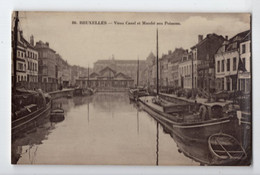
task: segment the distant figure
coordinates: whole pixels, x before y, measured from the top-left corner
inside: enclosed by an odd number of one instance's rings
[[[193,113],[197,113],[198,112],[198,108],[199,106],[196,100],[195,100],[194,104]]]

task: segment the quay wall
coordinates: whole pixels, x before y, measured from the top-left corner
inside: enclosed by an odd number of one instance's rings
[[[49,91],[50,96],[54,99],[63,97],[67,97],[69,95],[73,96],[74,89],[63,89],[65,90],[61,90],[50,92]]]
[[[100,87],[96,89],[96,92],[126,92],[130,89],[128,88],[120,88],[106,87],[101,87],[103,88]]]

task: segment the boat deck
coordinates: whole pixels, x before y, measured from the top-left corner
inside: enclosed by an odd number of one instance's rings
[[[160,93],[160,95],[165,96],[171,98],[177,99],[183,101],[191,103],[195,103],[195,101],[199,104],[205,105],[207,106],[211,106],[215,105],[224,106],[228,104],[231,104],[232,102],[233,101],[229,101],[227,100],[228,101],[213,102],[209,103],[211,102],[208,102],[208,99],[202,98],[198,98],[198,97],[195,99],[188,99],[185,97],[177,97],[176,95],[172,94]]]

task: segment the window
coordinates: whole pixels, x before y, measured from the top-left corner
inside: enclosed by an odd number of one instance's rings
[[[237,70],[236,69],[236,63],[237,65],[236,61],[237,63],[236,58],[235,56],[233,59],[233,71]]]
[[[246,67],[246,63],[245,58],[242,58],[242,61],[244,65],[244,67]]]
[[[222,60],[222,61],[221,64],[222,62],[221,68],[222,66],[222,72],[224,72],[224,60]]]
[[[242,46],[242,54],[246,52],[246,47],[244,43]]]
[[[18,70],[23,70],[23,64],[22,63],[18,63]]]
[[[224,78],[221,78],[221,83],[222,87],[221,90],[224,90]]]
[[[227,59],[227,71],[230,71],[230,59]]]
[[[226,83],[227,89],[225,90],[230,91],[230,79],[228,78],[226,78]]]
[[[220,72],[220,61],[217,61],[217,72]]]
[[[18,57],[20,57],[20,51],[18,51]]]

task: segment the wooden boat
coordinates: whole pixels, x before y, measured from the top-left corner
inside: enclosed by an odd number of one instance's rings
[[[89,96],[94,94],[94,91],[90,88],[77,88],[75,89],[73,94],[75,95],[73,96]]]
[[[53,110],[52,109],[50,116],[53,117],[57,117],[55,116],[59,117],[64,116],[64,110],[61,108],[57,108]]]
[[[67,97],[68,98],[72,98],[72,94],[68,94]]]
[[[216,133],[218,134],[214,134],[209,137],[208,142],[209,149],[211,153],[213,158],[213,162],[216,164],[235,164],[240,161],[244,160],[247,156],[247,155],[244,149],[237,139],[230,135],[222,133]]]
[[[234,132],[235,128],[230,126],[231,118],[235,118],[232,112],[224,113],[223,106],[217,103],[205,104],[200,106],[198,111],[196,108],[198,108],[198,104],[194,103],[181,104],[175,103],[168,103],[164,104],[164,102],[157,98],[157,99],[153,96],[148,96],[144,97],[140,97],[139,100],[144,110],[152,116],[156,120],[163,124],[167,124],[171,126],[171,130],[179,137],[192,141],[203,142],[207,142],[207,138],[213,134],[226,130],[233,130],[230,132]],[[157,50],[156,63],[157,63],[156,70],[157,75],[156,76],[157,83],[156,94],[158,98],[160,94],[159,91],[159,73],[158,42],[158,28],[156,34],[156,52]]]
[[[57,109],[53,109],[51,112],[50,117],[50,121],[53,122],[59,122],[64,120],[65,119],[64,114],[64,110],[61,108],[55,108]]]
[[[130,89],[128,93],[129,95],[129,99],[135,101],[137,101],[139,97],[148,96],[149,94],[147,90],[142,88],[132,88],[134,89]]]
[[[142,108],[154,118],[162,124],[166,124],[171,126],[171,130],[177,135],[182,138],[195,141],[204,142],[207,138],[213,134],[221,131],[232,130],[229,132],[234,132],[232,131],[236,129],[234,127],[230,127],[230,123],[233,118],[236,118],[230,113],[226,113],[228,114],[223,113],[223,107],[216,103],[210,104],[207,106],[203,104],[200,108],[199,113],[193,113],[192,110],[195,106],[189,104],[185,105],[180,105],[181,107],[177,104],[173,104],[166,106],[172,109],[168,109],[167,108],[165,112],[165,107],[153,102],[154,96],[148,96],[139,98]],[[186,110],[180,110],[185,106]]]
[[[48,117],[50,113],[51,105],[51,97],[47,94],[43,94],[42,91],[30,91],[23,89],[20,89],[16,90],[16,95],[13,96],[12,105],[14,109],[13,108],[12,115],[12,130],[11,128],[12,133],[12,137],[14,137],[22,131],[24,131],[32,127],[35,127],[36,124],[41,118]]]

